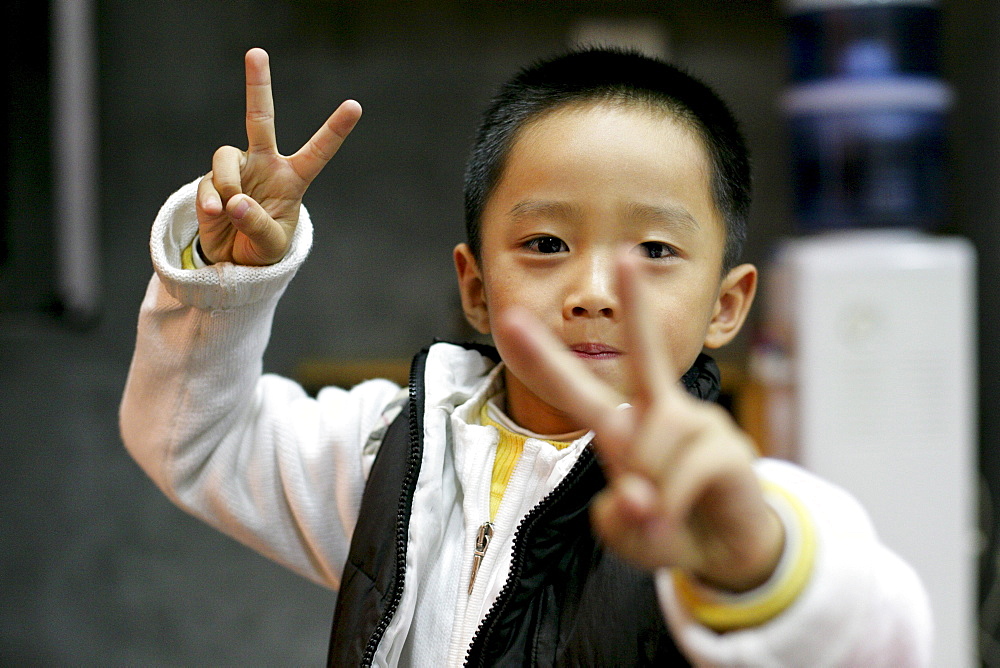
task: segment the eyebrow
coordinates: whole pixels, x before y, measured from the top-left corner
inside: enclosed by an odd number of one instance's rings
[[[638,203],[629,203],[628,208],[628,214],[630,218],[664,223],[691,232],[700,231],[701,226],[695,217],[684,207],[672,205],[653,205]]]
[[[631,219],[664,224],[690,233],[701,231],[701,226],[695,217],[684,207],[670,204],[655,205],[633,202],[626,206],[626,216]],[[538,215],[559,218],[570,218],[579,213],[579,207],[571,203],[547,200],[526,200],[516,204],[509,210],[508,215],[515,220]]]
[[[518,203],[510,209],[509,214],[512,218],[517,218],[526,217],[534,215],[545,215],[559,217],[570,217],[580,209],[577,206],[564,202],[544,200],[527,200]]]

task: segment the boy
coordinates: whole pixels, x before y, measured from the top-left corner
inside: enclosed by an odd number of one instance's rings
[[[136,351],[122,406],[122,434],[133,456],[174,501],[232,536],[339,593],[329,664],[424,665],[637,665],[921,665],[930,654],[926,596],[911,569],[878,543],[863,511],[846,494],[786,463],[756,459],[747,437],[710,400],[718,391],[717,368],[700,350],[722,346],[737,334],[754,298],[757,270],[737,262],[749,201],[749,162],[734,119],[710,89],[666,64],[636,55],[593,49],[529,67],[503,88],[484,118],[466,176],[467,241],[453,252],[463,307],[470,324],[493,337],[497,351],[436,343],[417,356],[406,392],[385,381],[369,381],[349,391],[329,388],[312,400],[293,382],[261,373],[261,359],[276,301],[308,251],[312,230],[300,197],[361,117],[357,102],[344,102],[304,147],[287,159],[276,152],[267,55],[257,48],[246,55],[248,151],[220,148],[209,174],[170,197],[154,224],[151,246],[156,271],[142,308]]]

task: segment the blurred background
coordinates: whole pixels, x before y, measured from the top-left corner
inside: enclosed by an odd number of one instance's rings
[[[306,199],[316,225],[315,251],[281,302],[265,366],[311,385],[362,365],[392,367],[435,337],[465,338],[450,258],[451,247],[462,238],[462,173],[478,116],[495,87],[518,68],[578,40],[631,42],[667,56],[715,86],[741,119],[755,162],[755,198],[746,260],[768,267],[782,239],[831,226],[818,214],[803,213],[800,143],[802,100],[792,89],[812,75],[797,68],[794,37],[807,28],[789,20],[789,5],[761,0],[636,1],[558,0],[417,0],[410,2],[339,0],[88,0],[36,3],[13,0],[4,4],[5,129],[0,260],[0,664],[83,665],[319,664],[323,662],[335,596],[284,571],[173,508],[127,457],[117,432],[117,406],[130,360],[137,310],[149,277],[148,230],[158,207],[173,190],[208,170],[213,150],[224,143],[243,147],[243,52],[255,45],[270,51],[280,148],[290,154],[346,96],[360,100],[366,115],[338,156],[316,180]],[[970,490],[980,510],[974,547],[980,631],[967,630],[985,665],[1000,665],[994,503],[1000,485],[1000,384],[1000,224],[1000,3],[946,1],[880,4],[935,7],[933,35],[917,48],[938,53],[929,67],[948,89],[941,111],[940,174],[930,186],[930,217],[889,222],[969,239],[978,255],[976,320],[979,412],[972,419]],[[760,307],[743,336],[720,356],[733,375],[731,395],[754,397],[752,361],[769,331]],[[878,62],[878,52],[861,52],[862,63]]]

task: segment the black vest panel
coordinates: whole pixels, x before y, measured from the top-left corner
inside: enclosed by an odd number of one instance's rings
[[[469,666],[533,666],[628,665],[688,666],[664,623],[651,575],[623,562],[600,545],[592,534],[587,513],[590,500],[606,483],[592,450],[587,448],[564,480],[528,515],[518,529],[510,577],[476,635],[468,654]],[[415,360],[411,375],[410,401],[386,432],[366,485],[336,605],[328,662],[330,666],[368,665],[402,594],[409,512],[422,454],[424,350]],[[718,396],[718,371],[712,359],[702,356],[683,380],[689,392],[712,401]]]
[[[480,629],[467,657],[470,666],[688,666],[665,625],[654,588],[652,576],[629,565],[601,547],[590,530],[588,507],[591,498],[605,486],[604,475],[589,448],[561,485],[521,524],[514,548],[511,577]]]
[[[410,510],[423,450],[422,442],[424,401],[423,375],[427,352],[426,347],[414,359],[411,369],[409,401],[387,430],[368,477],[341,582],[336,605],[328,657],[328,666],[371,665],[374,652],[395,610],[402,592]]]
[[[407,459],[403,450],[386,457],[377,456],[362,502],[337,600],[328,661],[329,666],[346,666],[361,665],[369,640],[390,606],[395,588],[397,551],[394,539],[396,525],[398,501]],[[396,419],[387,432],[382,446],[408,444],[407,419]],[[393,491],[386,494],[367,494],[373,480],[385,481],[388,488]],[[405,408],[400,417],[408,417]],[[370,656],[365,663],[371,665]]]

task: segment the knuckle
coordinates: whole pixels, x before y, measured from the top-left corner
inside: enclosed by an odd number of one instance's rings
[[[230,145],[225,145],[216,149],[214,153],[214,159],[224,159],[230,157],[234,151],[237,152],[240,150]]]
[[[326,128],[339,138],[342,140],[347,137],[353,127],[353,123],[349,124],[346,124],[342,121],[338,122],[335,118],[335,116],[331,116],[325,124]]]
[[[239,175],[231,176],[218,172],[216,172],[212,182],[220,194],[224,194],[227,198],[232,196],[241,192]]]
[[[247,214],[246,219],[251,231],[255,234],[261,237],[261,241],[269,241],[269,219],[266,215],[259,211],[251,209]]]
[[[215,151],[213,162],[212,181],[220,191],[224,189],[231,194],[232,188],[239,192],[240,176],[240,158],[241,152],[233,147],[221,147]]]
[[[265,110],[247,110],[246,115],[247,120],[254,123],[264,123],[272,121],[274,118],[273,112]]]
[[[309,153],[315,158],[321,161],[326,162],[330,161],[335,154],[336,150],[324,150],[316,141],[310,141],[308,147]]]
[[[233,196],[241,192],[239,181],[238,179],[228,179],[221,177],[216,177],[213,182],[215,189],[224,200],[228,200]]]

